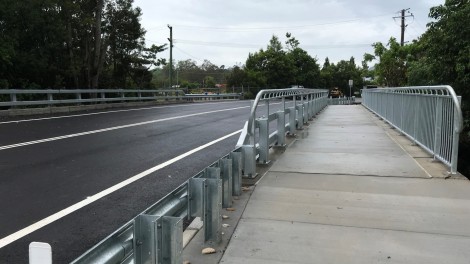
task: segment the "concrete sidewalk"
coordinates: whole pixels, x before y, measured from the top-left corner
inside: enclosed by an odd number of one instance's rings
[[[258,183],[249,200],[220,263],[361,263],[470,263],[470,182],[465,179],[445,179],[442,165],[429,162],[431,157],[420,150],[405,151],[410,145],[408,141],[391,130],[362,106],[329,106],[317,118],[304,133],[303,137],[294,142],[274,164]]]

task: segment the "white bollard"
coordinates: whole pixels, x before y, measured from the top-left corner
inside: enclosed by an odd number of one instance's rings
[[[31,242],[29,245],[29,264],[52,264],[52,251],[51,247],[48,243],[38,242]]]

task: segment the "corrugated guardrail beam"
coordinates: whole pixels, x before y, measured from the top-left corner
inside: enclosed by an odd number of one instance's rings
[[[168,89],[160,90],[151,90],[113,89],[44,89],[40,90],[10,89],[2,89],[0,94],[9,95],[9,101],[0,101],[0,107],[46,105],[74,104],[89,103],[111,102],[122,101],[138,101],[163,99],[168,100],[172,99],[179,100],[203,100],[240,99],[244,95],[235,93],[223,94],[185,94],[183,90]],[[84,98],[86,94],[88,98]],[[38,99],[31,99],[35,97]]]

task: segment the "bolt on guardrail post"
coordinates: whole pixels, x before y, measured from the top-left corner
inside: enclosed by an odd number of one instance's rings
[[[236,196],[240,196],[242,191],[241,192],[242,180],[242,154],[243,153],[234,151],[230,153],[230,157],[232,160],[232,181],[233,179],[232,186],[232,194]]]
[[[221,172],[222,186],[222,195],[223,193],[222,206],[223,208],[227,208],[232,206],[232,186],[233,182],[232,175],[232,159],[222,159],[220,160],[219,161],[219,167]]]
[[[10,94],[11,103],[12,102],[17,102],[17,95],[14,93]]]
[[[203,222],[204,234],[204,242],[209,243],[216,244],[220,242],[221,236],[220,232],[221,226],[222,191],[222,180],[218,178],[191,178],[188,182],[188,217],[201,217]],[[210,177],[220,177],[220,172],[219,168],[207,168],[204,174]]]
[[[304,114],[303,113],[303,106],[301,103],[300,105],[296,105],[296,108],[298,112],[297,126],[295,127],[300,130],[303,129],[303,123],[304,125],[303,118]]]
[[[136,264],[152,263],[159,264],[174,264],[182,262],[181,254],[183,245],[182,241],[183,225],[183,218],[162,216],[146,215],[142,214],[134,219],[134,258]]]
[[[285,126],[285,112],[283,111],[278,111],[277,113],[276,111],[277,123],[277,145],[280,146],[285,146],[285,139],[286,135]]]
[[[292,107],[288,108],[289,118],[289,131],[288,131],[290,135],[294,135],[295,134],[296,124],[296,109],[295,105]]]
[[[53,94],[49,92],[47,94],[47,100],[51,102],[55,99],[53,99]]]
[[[259,127],[259,163],[264,164],[270,163],[269,162],[269,157],[268,159],[269,153],[269,119],[267,118],[260,118],[255,121],[258,123]]]
[[[255,178],[256,176],[256,147],[253,145],[244,145],[240,148],[242,149],[242,154],[244,158],[243,167],[243,175],[249,178]]]

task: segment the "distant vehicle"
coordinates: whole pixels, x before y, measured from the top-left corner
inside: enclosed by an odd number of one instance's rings
[[[291,88],[304,88],[304,86],[300,85],[291,85]]]
[[[331,89],[329,93],[330,93],[329,96],[333,98],[338,98],[343,96],[343,94],[339,89],[338,87],[333,87],[335,88]]]

